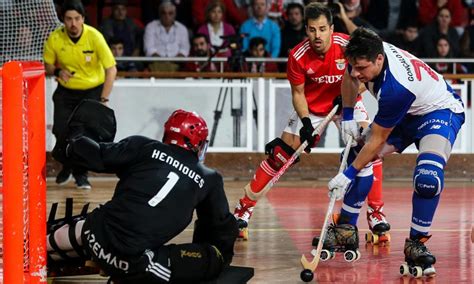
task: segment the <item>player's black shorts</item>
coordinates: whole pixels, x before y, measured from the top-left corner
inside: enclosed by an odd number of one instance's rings
[[[169,269],[167,255],[160,248],[160,252],[148,250],[142,254],[134,256],[126,255],[117,252],[106,233],[102,216],[99,208],[89,214],[83,226],[82,237],[83,244],[85,249],[95,262],[98,263],[101,269],[110,276],[117,279],[133,279],[145,283],[149,281],[153,283],[168,282],[170,277],[171,272]],[[162,247],[164,251],[167,248]]]

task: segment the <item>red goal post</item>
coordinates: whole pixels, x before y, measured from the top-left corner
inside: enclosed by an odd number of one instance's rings
[[[45,74],[43,65],[39,62],[21,62],[13,61],[4,64],[0,70],[2,109],[2,121],[1,125],[2,145],[1,149],[2,155],[3,187],[1,191],[3,196],[1,212],[3,223],[1,230],[3,234],[3,283],[13,284],[22,283],[46,283],[46,190],[45,169],[46,165],[45,132]]]

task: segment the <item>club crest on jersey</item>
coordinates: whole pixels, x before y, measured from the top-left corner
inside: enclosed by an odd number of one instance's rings
[[[346,66],[346,60],[343,58],[339,59],[337,59],[335,60],[337,69],[340,70],[344,70]]]

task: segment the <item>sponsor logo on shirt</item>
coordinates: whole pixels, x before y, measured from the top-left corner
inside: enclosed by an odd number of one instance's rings
[[[337,69],[340,70],[344,70],[346,66],[346,61],[343,57],[342,59],[337,59],[335,60]]]
[[[324,75],[320,77],[314,77],[310,79],[314,81],[315,82],[320,83],[324,83],[331,84],[336,83],[342,80],[343,75]]]
[[[89,230],[85,230],[84,235],[85,235],[90,249],[93,254],[99,259],[104,261],[108,264],[116,268],[124,271],[128,271],[129,267],[129,262],[120,258],[105,250],[101,244],[96,240],[96,236]]]

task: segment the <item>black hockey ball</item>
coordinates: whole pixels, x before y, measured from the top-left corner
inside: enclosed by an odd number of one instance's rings
[[[301,273],[300,276],[301,280],[305,282],[309,282],[313,280],[314,276],[313,272],[312,271],[308,269],[304,269]]]

